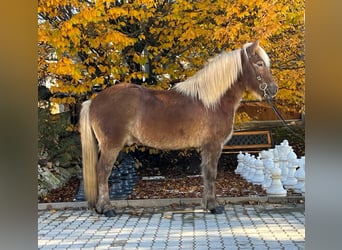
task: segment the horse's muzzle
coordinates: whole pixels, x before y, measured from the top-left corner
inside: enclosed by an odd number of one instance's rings
[[[274,97],[275,97],[278,91],[278,85],[275,83],[270,83],[267,87],[266,91],[267,95],[273,98]]]

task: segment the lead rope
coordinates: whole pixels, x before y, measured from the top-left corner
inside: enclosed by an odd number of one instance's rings
[[[267,89],[268,87],[267,83],[266,83],[262,81],[262,77],[255,71],[256,75],[256,79],[258,80],[259,84],[259,89],[263,91],[264,93],[264,97],[271,107],[273,111],[274,111],[278,118],[290,132],[305,143],[305,141],[304,137],[303,137],[294,131],[289,126],[283,118],[280,113],[275,106],[272,101],[272,97],[267,93]],[[246,55],[250,61],[250,57],[247,54],[246,48],[244,51],[245,51]]]
[[[278,118],[289,131],[298,138],[302,140],[304,143],[305,141],[304,137],[295,132],[294,130],[289,127],[291,126],[289,126],[281,115],[277,108],[276,107],[273,103],[271,98],[267,95],[266,94],[265,98],[267,102],[268,102],[272,109],[274,111]]]

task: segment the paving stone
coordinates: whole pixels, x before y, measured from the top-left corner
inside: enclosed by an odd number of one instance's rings
[[[92,211],[84,209],[72,210],[58,210],[54,213],[43,211],[38,211],[38,248],[43,250],[50,249],[168,249],[270,249],[304,249],[305,241],[305,223],[304,208],[295,210],[285,205],[227,205],[223,214],[217,215],[210,214],[189,208],[183,211],[166,211],[144,208],[139,210],[138,216],[133,216],[130,209],[122,209],[116,217],[111,218],[101,217]]]

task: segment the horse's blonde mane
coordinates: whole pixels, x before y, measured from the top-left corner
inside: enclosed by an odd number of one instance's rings
[[[202,102],[206,108],[215,108],[220,99],[223,95],[232,85],[237,79],[242,70],[241,53],[241,49],[240,49],[229,52],[223,52],[209,61],[209,63],[202,69],[197,72],[191,77],[186,80],[175,85],[173,89],[193,98],[197,98],[202,101]]]
[[[179,92],[190,97],[200,99],[206,108],[215,108],[226,91],[235,83],[242,72],[241,52],[243,49],[246,54],[246,48],[252,44],[250,43],[244,45],[242,49],[238,49],[230,52],[223,52],[209,61],[209,63],[202,69],[186,80],[175,85],[174,89]],[[268,59],[265,63],[269,65],[269,60],[267,55],[262,48],[258,46],[257,53],[261,56],[263,60]]]

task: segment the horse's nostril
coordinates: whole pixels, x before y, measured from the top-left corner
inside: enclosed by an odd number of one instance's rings
[[[275,84],[273,86],[272,84],[272,89],[271,90],[273,97],[277,94],[278,90],[278,86]]]
[[[275,83],[271,83],[266,90],[267,94],[272,97],[275,97],[278,91],[278,85]]]
[[[277,84],[272,84],[271,86],[271,90],[275,95],[278,91],[278,87]]]

